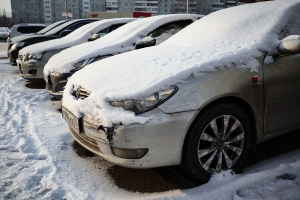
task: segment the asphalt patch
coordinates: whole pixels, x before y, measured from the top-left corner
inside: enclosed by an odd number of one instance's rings
[[[73,145],[73,149],[76,154],[80,157],[84,158],[89,157],[93,157],[96,155],[83,147],[76,141],[74,141],[72,147]]]
[[[25,87],[32,89],[45,89],[46,85],[46,82],[44,81],[26,81],[25,83]]]

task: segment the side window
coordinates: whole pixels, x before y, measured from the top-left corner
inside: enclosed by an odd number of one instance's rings
[[[35,33],[43,29],[44,28],[46,27],[40,26],[34,26],[32,27],[31,28],[34,33]]]
[[[100,37],[101,37],[107,34],[109,30],[109,26],[108,28],[102,30],[97,33]]]
[[[162,35],[164,33],[165,33],[171,36],[175,34],[185,27],[193,22],[192,20],[181,20],[183,21],[178,21],[166,24],[162,26],[161,26],[148,34],[148,36],[155,38]]]
[[[18,27],[17,30],[18,32],[23,33],[31,33],[30,30],[30,28],[28,27]]]
[[[108,34],[109,33],[117,29],[125,24],[126,23],[122,24],[119,24],[113,25],[110,27],[109,28]]]
[[[287,37],[287,36],[294,35],[300,35],[300,12],[299,12],[293,16],[287,24],[282,30],[280,34],[279,35],[279,40],[281,40]]]
[[[35,33],[39,31],[45,27],[41,26],[25,26],[23,27],[18,27],[17,30],[18,32],[25,33]]]
[[[113,25],[107,28],[102,30],[97,33],[100,37],[102,37],[107,34],[120,27],[124,25],[125,24],[115,24],[117,25]]]

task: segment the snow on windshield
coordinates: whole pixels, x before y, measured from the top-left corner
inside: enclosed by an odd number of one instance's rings
[[[102,30],[105,29],[114,24],[126,23],[135,20],[132,18],[119,18],[117,19],[108,19],[90,23],[79,28],[74,31],[68,35],[62,38],[57,39],[39,43],[32,45],[26,47],[20,50],[19,54],[23,55],[30,54],[39,54],[49,50],[66,48],[80,44],[86,42],[88,42],[88,39],[92,37],[93,34],[97,33]]]
[[[135,48],[135,44],[141,43],[143,37],[147,36],[148,34],[156,28],[166,23],[179,20],[186,20],[190,19],[194,21],[198,19],[202,15],[195,15],[178,14],[174,15],[166,15],[158,16],[147,18],[140,19],[125,25],[116,30],[108,35],[93,42],[87,43],[82,44],[65,50],[53,56],[48,62],[45,66],[44,72],[47,76],[51,73],[69,73],[71,69],[74,69],[73,64],[89,58],[96,57],[100,55],[104,55],[120,53],[136,49]]]
[[[139,116],[135,116],[133,112],[125,111],[119,108],[113,107],[109,104],[109,100],[120,100],[133,99],[149,95],[167,88],[171,85],[177,84],[184,81],[192,74],[199,79],[206,72],[210,72],[219,69],[230,68],[231,64],[235,63],[238,69],[248,70],[253,73],[258,70],[259,63],[256,58],[261,57],[263,51],[267,51],[273,48],[279,44],[278,34],[291,18],[293,14],[299,13],[300,3],[298,0],[278,0],[268,2],[251,4],[234,7],[215,12],[193,23],[165,42],[160,45],[139,50],[125,53],[96,62],[81,70],[74,74],[67,83],[63,98],[64,98],[63,105],[72,112],[79,117],[83,114],[91,118],[99,119],[104,126],[112,126],[113,123],[117,124],[121,122],[124,124],[139,123],[144,123],[150,119]],[[77,100],[72,96],[73,90],[82,86],[87,90],[91,91],[91,95],[83,101]]]

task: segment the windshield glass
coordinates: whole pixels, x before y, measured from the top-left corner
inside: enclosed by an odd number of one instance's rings
[[[55,27],[65,22],[65,20],[61,20],[63,21],[54,22],[56,23],[51,24],[38,32],[35,34],[44,34]]]
[[[74,20],[71,20],[58,26],[52,29],[45,34],[46,35],[52,35],[56,33],[62,29],[66,27],[75,22]]]

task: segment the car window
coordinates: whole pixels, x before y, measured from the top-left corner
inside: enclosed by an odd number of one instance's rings
[[[21,27],[18,27],[17,30],[18,32],[23,33],[33,33],[37,32],[42,29],[46,27],[43,26],[25,26]]]
[[[182,29],[193,22],[192,20],[180,20],[182,21],[178,21],[166,24],[162,26],[161,26],[148,34],[148,36],[155,38],[163,34],[163,33],[167,33],[171,35],[173,35],[175,34]]]
[[[107,34],[111,32],[124,25],[125,23],[121,24],[116,24],[109,27],[98,32],[97,34],[101,37],[102,37]]]
[[[35,26],[31,27],[31,30],[35,33],[45,28],[45,27],[44,27]]]

